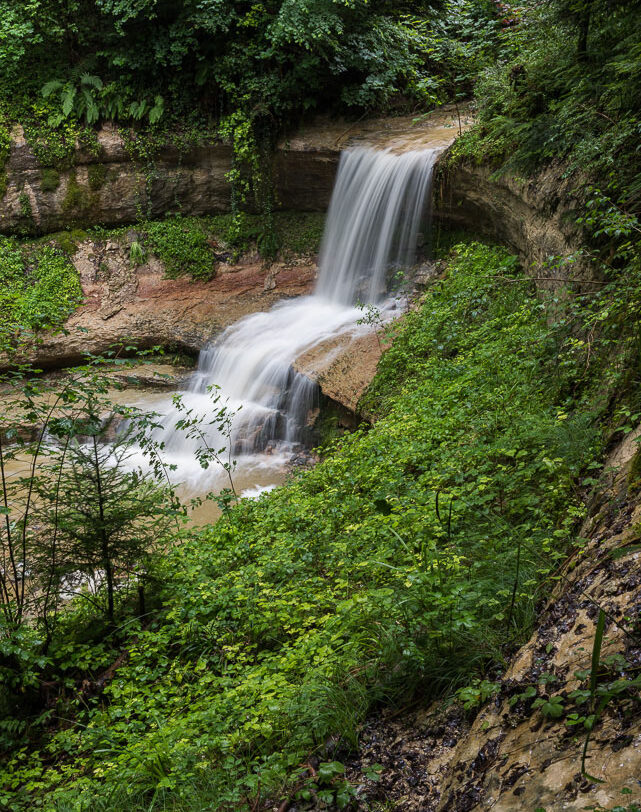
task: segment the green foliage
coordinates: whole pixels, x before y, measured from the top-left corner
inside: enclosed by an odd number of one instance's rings
[[[11,143],[11,139],[9,130],[2,119],[0,117],[0,170],[4,169],[5,166],[10,154]]]
[[[158,561],[153,572],[164,608],[145,631],[138,631],[99,704],[67,708],[77,725],[47,732],[38,751],[19,752],[4,771],[22,809],[45,797],[44,808],[153,809],[169,805],[245,809],[268,797],[275,803],[297,791],[340,806],[350,800],[350,788],[342,784],[340,765],[330,763],[322,777],[301,776],[300,765],[313,748],[325,759],[324,742],[339,735],[345,747],[355,745],[358,725],[374,702],[408,697],[417,687],[426,698],[478,679],[468,701],[477,702],[495,691],[486,670],[503,662],[503,647],[522,640],[531,622],[537,585],[549,577],[583,512],[574,487],[577,477],[595,454],[596,434],[591,415],[573,411],[567,395],[576,367],[559,372],[558,354],[568,337],[548,321],[549,313],[529,282],[517,274],[515,260],[500,249],[459,245],[446,277],[431,286],[421,306],[403,318],[367,400],[381,416],[374,426],[340,439],[316,467],[257,501],[243,500],[227,512],[226,520],[203,530]]]
[[[72,80],[65,82],[58,80],[52,80],[46,83],[42,89],[42,96],[47,99],[54,94],[59,94],[60,112],[50,117],[50,122],[53,127],[57,127],[66,118],[72,117],[80,120],[84,118],[87,124],[94,124],[98,119],[100,114],[96,98],[96,92],[102,90],[103,86],[101,79],[84,72],[78,78],[77,83]]]
[[[461,701],[465,710],[475,709],[497,694],[500,689],[500,684],[491,682],[485,679],[481,680],[475,679],[473,683],[457,690],[456,695],[460,702]]]
[[[22,217],[29,221],[33,221],[33,212],[31,202],[29,195],[25,192],[21,192],[19,195],[19,204],[20,210]]]
[[[81,301],[82,293],[77,273],[67,256],[47,245],[25,250],[14,240],[0,237],[0,315],[3,332],[11,332],[20,328],[37,329],[61,324]]]
[[[0,748],[6,752],[27,741],[28,735],[37,736],[53,717],[53,706],[34,714],[40,685],[49,680],[56,696],[56,713],[64,712],[66,689],[72,689],[79,669],[92,678],[91,668],[105,669],[110,663],[111,649],[122,637],[122,629],[115,626],[116,616],[127,618],[127,634],[137,625],[132,610],[146,614],[147,564],[165,534],[167,523],[183,513],[170,488],[156,482],[155,445],[150,437],[143,443],[152,471],[144,476],[130,461],[133,434],[147,435],[153,419],[137,409],[112,404],[107,396],[110,385],[108,360],[101,356],[53,381],[37,377],[27,364],[2,374],[3,399],[7,407],[0,415],[0,559],[3,563],[0,576]],[[104,418],[109,413],[128,420],[126,429],[109,444],[105,443],[112,421]],[[76,603],[72,614],[61,610],[74,598]],[[33,424],[33,432],[21,431],[26,421]],[[128,362],[114,361],[120,368]]]
[[[216,263],[221,260],[236,260],[241,254],[256,250],[265,258],[274,259],[273,246],[265,246],[264,235],[264,218],[259,215],[244,214],[240,217],[228,214],[205,217],[169,217],[161,221],[142,221],[139,225],[141,239],[136,241],[137,247],[130,246],[130,254],[133,265],[141,264],[146,259],[146,251],[153,253],[163,261],[167,276],[174,278],[181,275],[189,275],[197,279],[210,279],[215,273]],[[315,255],[319,250],[325,218],[324,214],[289,212],[278,212],[273,215],[273,235],[280,252],[284,257]],[[126,229],[96,229],[97,235],[105,239],[120,238]]]
[[[325,221],[325,214],[287,211],[273,213],[273,224],[274,236],[280,252],[284,257],[301,256],[313,256],[319,252]],[[257,249],[261,253],[261,236],[264,232],[264,221],[262,216],[243,212],[241,218],[230,215],[219,215],[202,219],[213,236],[224,245],[234,249],[234,253],[242,253]]]
[[[0,114],[0,200],[4,197],[8,183],[8,177],[5,168],[7,162],[10,154],[11,140],[9,129],[5,124],[2,116]]]
[[[35,552],[31,552],[31,565],[40,578],[42,591],[58,596],[79,593],[94,579],[104,580],[104,595],[98,594],[93,600],[113,624],[116,589],[123,584],[123,573],[142,581],[154,548],[162,539],[167,527],[167,494],[152,481],[135,469],[127,469],[131,453],[131,431],[119,434],[111,445],[104,444],[104,425],[98,413],[98,403],[89,399],[84,411],[77,410],[70,439],[70,421],[58,418],[51,421],[49,428],[61,443],[40,466],[34,489],[37,500],[35,519],[44,533]]]
[[[183,274],[189,274],[196,279],[210,279],[215,273],[213,252],[201,222],[193,218],[174,217],[162,221],[146,223],[145,230],[149,247],[164,263],[166,275],[171,279]]]
[[[66,120],[55,128],[48,121],[51,114],[51,106],[45,103],[39,102],[30,104],[25,108],[20,110],[20,117],[26,138],[36,157],[42,167],[54,167],[60,170],[69,169],[73,164],[78,145],[90,154],[96,156],[98,152],[98,144],[95,131],[81,126],[73,120]]]
[[[277,212],[274,216],[275,229],[282,252],[286,254],[298,256],[305,255],[315,255],[319,251],[325,223],[325,213]]]
[[[386,0],[273,0],[262,3],[227,0],[183,0],[158,12],[153,2],[125,3],[108,0],[92,5],[81,1],[37,0],[21,7],[5,0],[1,3],[0,94],[15,105],[38,92],[52,104],[47,120],[53,127],[73,119],[91,124],[102,118],[157,123],[170,111],[186,112],[192,106],[229,113],[240,110],[252,120],[270,113],[280,118],[298,111],[329,104],[372,109],[402,95],[411,101],[433,100],[438,82],[430,72],[446,61],[465,60],[467,67],[491,42],[492,3],[468,0],[447,0],[438,24],[423,25],[440,3],[391,3]],[[455,35],[462,40],[458,48],[443,44]]]
[[[82,0],[32,0],[26,6],[0,0],[0,107],[25,126],[25,134],[42,164],[70,167],[76,138],[89,140],[93,126],[110,119],[152,136],[197,127],[230,142],[235,160],[229,176],[234,188],[232,208],[241,232],[240,210],[257,208],[265,218],[259,241],[262,254],[273,257],[279,248],[273,221],[272,155],[278,134],[314,109],[356,115],[376,111],[422,111],[469,94],[477,72],[495,58],[498,26],[496,8],[489,0],[324,0],[184,0],[157,8],[155,0],[143,0],[133,4],[106,0],[91,5]]]
[[[131,243],[130,250],[130,258],[131,264],[135,267],[142,265],[146,259],[146,254],[144,249],[140,242],[136,240]]]
[[[502,59],[481,71],[475,92],[478,106],[478,125],[456,145],[456,157],[483,160],[488,158],[504,168],[524,173],[560,158],[566,161],[570,169],[587,173],[594,179],[614,181],[617,202],[635,213],[641,208],[641,176],[636,155],[641,128],[637,100],[641,69],[641,51],[636,33],[641,20],[640,2],[606,2],[602,0],[555,0],[546,4],[531,0],[512,10],[512,18],[501,33]]]
[[[0,0],[0,106],[25,125],[25,134],[41,162],[61,167],[71,165],[76,138],[89,140],[92,126],[109,119],[151,134],[197,127],[225,138],[234,150],[234,165],[229,176],[234,187],[233,212],[238,217],[243,203],[264,213],[265,223],[260,239],[263,255],[274,255],[279,247],[273,225],[272,152],[279,132],[313,109],[360,115],[372,111],[422,111],[470,92],[476,72],[495,57],[498,26],[494,4],[486,0],[424,0],[412,4],[401,0],[270,0],[184,0],[156,9],[156,1],[146,0],[133,4],[107,0],[92,5],[80,0],[34,0],[23,6]]]

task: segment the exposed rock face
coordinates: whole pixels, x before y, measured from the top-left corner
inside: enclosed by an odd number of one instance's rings
[[[231,195],[227,174],[231,168],[231,147],[219,141],[204,142],[181,150],[169,143],[147,167],[133,160],[126,141],[114,125],[106,125],[97,134],[98,149],[92,154],[77,147],[72,168],[63,171],[40,165],[21,128],[15,127],[9,159],[5,168],[8,180],[7,190],[0,202],[0,233],[49,233],[72,226],[113,225],[135,222],[139,217],[158,218],[169,212],[198,215],[230,211]],[[343,121],[320,121],[279,144],[274,161],[277,201],[282,208],[301,211],[325,211],[329,202],[341,151],[347,144],[362,140],[377,145],[400,149],[426,144],[447,147],[458,131],[458,120],[450,109],[443,109],[418,122],[410,117],[385,120],[375,119],[351,124]]]
[[[89,301],[66,325],[72,334],[64,337],[45,336],[34,360],[43,366],[59,366],[80,360],[84,351],[100,352],[128,337],[143,345],[171,344],[194,351],[240,315],[268,307],[280,297],[310,292],[314,272],[310,264],[263,269],[258,261],[220,269],[218,278],[206,284],[162,279],[162,267],[153,260],[134,272],[118,249],[86,243],[75,257]],[[145,169],[132,160],[124,139],[114,126],[105,126],[98,134],[99,151],[93,155],[78,149],[74,168],[63,172],[41,167],[19,128],[15,133],[7,169],[9,184],[0,205],[0,232],[48,232],[75,225],[132,223],[141,215],[159,217],[171,211],[197,215],[230,210],[230,190],[226,175],[231,165],[231,148],[220,142],[204,143],[182,152],[169,145],[155,159],[153,169]],[[555,286],[555,277],[569,272],[541,268],[549,256],[567,256],[578,249],[580,235],[572,214],[571,184],[553,169],[528,182],[509,176],[495,178],[486,167],[463,165],[440,173],[434,192],[434,222],[479,232],[512,247],[541,286]],[[429,146],[445,149],[472,120],[446,108],[420,121],[410,118],[376,119],[360,122],[318,121],[278,144],[274,166],[278,203],[289,210],[324,211],[329,203],[341,150],[350,144],[365,143],[397,151]],[[352,410],[376,370],[378,344],[373,336],[349,346],[317,348],[297,365],[317,378],[325,394]],[[571,274],[585,277],[586,270],[574,265]]]
[[[573,191],[575,183],[563,177],[561,167],[551,167],[534,178],[527,180],[510,175],[495,176],[487,166],[464,164],[453,169],[441,171],[434,192],[434,212],[435,220],[448,226],[472,231],[513,248],[520,255],[525,271],[540,279],[543,286],[553,286],[559,272],[553,269],[542,273],[541,268],[551,256],[564,257],[577,251],[581,243],[581,232],[575,223],[576,217],[573,204]],[[570,275],[586,278],[585,270],[575,266]],[[568,270],[560,272],[568,277]]]
[[[324,395],[352,412],[356,412],[360,397],[373,379],[382,351],[377,334],[373,331],[354,338],[347,334],[322,342],[299,357],[295,364],[295,369],[316,381]]]
[[[231,149],[222,143],[203,145],[182,153],[170,147],[162,151],[155,161],[153,169],[145,170],[131,159],[123,139],[114,126],[106,126],[98,132],[98,153],[93,155],[77,150],[74,168],[62,171],[40,166],[20,127],[14,130],[11,151],[6,168],[8,179],[7,190],[0,204],[0,230],[6,232],[45,233],[60,230],[68,226],[101,224],[110,225],[133,222],[140,216],[159,217],[167,212],[179,210],[186,214],[200,214],[227,211],[230,205],[230,190],[226,175],[231,165]]]
[[[65,333],[42,332],[30,353],[30,360],[40,368],[58,368],[81,362],[87,353],[101,354],[116,346],[131,344],[143,349],[155,346],[173,347],[195,353],[227,326],[249,313],[268,309],[279,299],[309,293],[317,271],[313,260],[299,260],[265,267],[258,257],[249,257],[235,265],[219,264],[215,279],[205,282],[182,277],[174,280],[165,278],[163,264],[154,257],[138,268],[132,268],[126,243],[87,241],[81,244],[73,260],[79,272],[86,303],[75,312],[65,325]]]

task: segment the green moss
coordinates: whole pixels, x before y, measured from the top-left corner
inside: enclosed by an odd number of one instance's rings
[[[5,170],[0,170],[0,199],[2,199],[6,193],[8,186],[8,176]]]
[[[54,235],[55,241],[62,251],[63,251],[70,256],[72,256],[76,253],[79,243],[87,239],[89,236],[87,232],[80,229],[73,229],[70,231],[64,231]]]
[[[28,219],[33,220],[33,214],[31,202],[29,197],[26,192],[22,191],[19,196],[19,204],[21,213],[23,217]]]
[[[107,165],[100,163],[92,164],[88,167],[88,180],[89,188],[93,191],[97,191],[102,188],[107,178]]]
[[[62,211],[66,213],[74,212],[80,214],[85,214],[90,207],[92,202],[92,198],[89,189],[78,182],[75,170],[69,176],[66,192],[62,204]]]
[[[40,187],[43,192],[54,192],[60,186],[60,174],[58,170],[54,168],[46,168],[40,171]]]

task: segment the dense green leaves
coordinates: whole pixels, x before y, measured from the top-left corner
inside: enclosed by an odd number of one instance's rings
[[[50,246],[33,247],[29,250],[24,249],[14,240],[0,237],[0,316],[3,332],[9,332],[24,328],[39,328],[60,325],[80,302],[82,295],[78,274],[67,256]]]
[[[420,686],[425,696],[439,694],[502,663],[504,646],[520,641],[530,622],[537,588],[568,543],[582,508],[573,483],[595,451],[595,432],[586,417],[560,405],[568,382],[557,366],[558,337],[530,283],[516,273],[515,260],[498,249],[460,245],[446,277],[434,283],[421,306],[403,320],[367,400],[382,416],[374,426],[346,437],[315,468],[256,502],[244,501],[222,522],[172,550],[154,573],[162,587],[163,613],[131,643],[102,700],[75,710],[77,726],[54,732],[30,758],[20,755],[7,767],[19,787],[30,773],[38,778],[32,791],[24,784],[13,808],[22,809],[47,786],[45,809],[155,808],[170,800],[178,808],[246,808],[265,792],[278,798],[307,753],[337,735],[345,745],[357,741],[357,724],[377,699],[403,698]],[[58,765],[54,771],[44,764],[52,757]]]
[[[261,2],[218,0],[167,2],[104,0],[96,4],[55,0],[34,0],[19,7],[12,3],[3,2],[0,59],[7,82],[4,94],[7,105],[15,107],[17,85],[28,93],[38,84],[45,96],[58,99],[52,120],[73,116],[91,123],[100,117],[158,120],[169,98],[173,111],[187,112],[191,105],[216,116],[242,109],[251,115],[284,117],[310,107],[341,102],[366,109],[384,103],[391,94],[404,93],[418,101],[429,73],[430,27],[425,18],[404,14],[405,4],[374,0],[268,0]],[[457,0],[445,9],[474,8],[487,17],[492,4]],[[413,11],[431,14],[427,1]]]
[[[640,2],[605,2],[601,0],[555,0],[546,4],[532,0],[512,10],[501,34],[503,58],[481,71],[476,90],[480,122],[473,133],[466,134],[456,149],[459,154],[490,158],[510,169],[525,172],[560,158],[565,159],[571,170],[580,170],[609,183],[616,198],[634,211],[639,212],[641,197],[641,175],[639,171],[638,146],[641,123],[638,113],[639,79],[641,75],[641,52],[638,41],[638,31],[641,24],[641,6]]]

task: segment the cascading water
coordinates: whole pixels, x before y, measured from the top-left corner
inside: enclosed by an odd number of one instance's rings
[[[283,466],[284,456],[305,439],[307,418],[317,395],[317,386],[292,368],[297,357],[322,341],[349,331],[356,333],[365,328],[357,324],[363,313],[356,303],[384,305],[388,273],[413,264],[418,232],[427,212],[432,171],[438,150],[417,150],[400,154],[360,147],[343,152],[328,213],[319,262],[319,274],[315,292],[311,296],[280,302],[267,312],[253,314],[238,321],[201,352],[198,367],[182,397],[185,407],[197,414],[212,411],[208,389],[213,385],[232,411],[236,411],[231,432],[233,454],[241,464],[256,465],[256,455],[268,448],[273,453],[260,464]],[[204,475],[195,457],[196,441],[188,440],[176,426],[181,415],[168,411],[154,437],[164,443],[166,457],[177,466],[177,478],[194,486]],[[220,448],[227,440],[212,427],[206,441],[214,448]]]
[[[340,305],[350,305],[358,301],[366,304],[379,302],[386,294],[389,270],[407,268],[414,260],[419,229],[422,221],[430,217],[424,207],[430,203],[427,193],[431,185],[432,169],[438,150],[411,151],[399,154],[358,147],[343,153],[329,209],[321,249],[315,298],[323,298]]]

